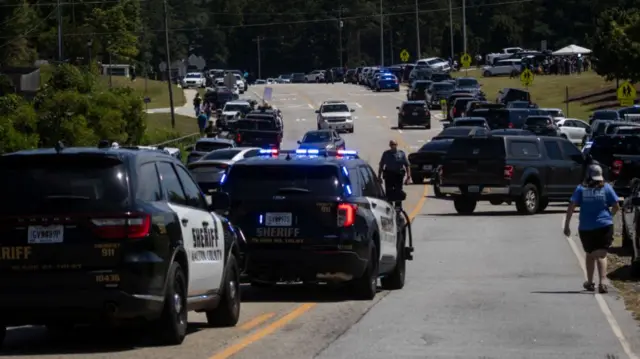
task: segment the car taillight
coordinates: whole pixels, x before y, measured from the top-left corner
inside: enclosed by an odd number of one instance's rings
[[[511,121],[508,125],[508,128],[512,129],[513,128],[514,128],[513,122],[512,124]]]
[[[456,108],[454,107],[452,110],[453,115],[455,116],[457,112]]]
[[[623,167],[623,161],[619,160],[617,160],[613,162],[612,167],[612,171],[614,175],[618,175],[620,174]]]
[[[337,213],[337,223],[339,227],[348,227],[352,226],[355,222],[356,212],[358,207],[354,204],[344,203],[338,204]]]
[[[236,135],[236,139],[235,139],[237,143],[241,143],[242,139],[242,135],[239,133],[237,134]]]
[[[146,237],[149,234],[151,226],[151,217],[147,214],[134,213],[136,214],[125,214],[117,216],[101,217],[90,219],[94,227],[93,230],[96,235],[104,239],[137,239]]]
[[[507,166],[504,166],[504,179],[511,179],[513,175],[514,169],[514,167],[509,165],[505,165]]]

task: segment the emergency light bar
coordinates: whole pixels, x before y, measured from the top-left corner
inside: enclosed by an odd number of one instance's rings
[[[358,158],[358,152],[354,150],[330,150],[308,149],[285,150],[269,149],[263,149],[259,151],[261,155],[290,155],[313,156],[336,157],[342,157],[340,156]]]

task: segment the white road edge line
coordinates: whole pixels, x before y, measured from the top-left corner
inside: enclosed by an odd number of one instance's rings
[[[308,106],[310,109],[314,109],[314,106],[310,104],[308,104]]]
[[[355,105],[359,108],[363,108],[363,106],[356,102]]]
[[[594,295],[600,309],[605,316],[609,325],[622,347],[625,353],[629,359],[639,359],[637,355],[632,351],[631,346],[625,337],[617,321],[613,315],[607,303],[599,292]],[[565,236],[565,238],[568,242],[574,254],[578,260],[582,271],[586,274],[586,270],[584,262],[585,260],[575,242],[569,237]],[[563,227],[564,225],[564,219],[563,221]]]

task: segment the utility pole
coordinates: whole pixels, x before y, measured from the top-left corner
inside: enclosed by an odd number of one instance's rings
[[[462,4],[463,22],[463,44],[464,54],[467,54],[467,41],[466,22],[466,0],[462,0]]]
[[[384,66],[384,24],[383,5],[383,0],[380,0],[380,67]]]
[[[390,65],[393,65],[394,63],[394,56],[393,37],[393,32],[391,27],[390,25],[389,30],[390,36],[389,34],[390,48],[389,50],[390,54]]]
[[[340,67],[344,69],[343,58],[343,31],[342,10],[342,5],[339,9],[339,49],[340,55],[339,53],[340,63]]]
[[[258,79],[260,79],[262,78],[261,73],[261,41],[265,39],[257,35],[257,37],[252,41],[256,42],[257,46],[258,67]]]
[[[415,58],[418,60],[421,58],[420,34],[419,13],[419,7],[418,0],[415,0],[415,10],[416,30],[416,41],[417,41],[416,45],[417,45]]]
[[[175,129],[175,111],[173,98],[172,79],[172,75],[171,70],[172,66],[170,53],[169,36],[169,28],[168,7],[167,0],[163,0],[164,15],[165,39],[165,45],[167,68],[167,81],[169,93],[170,108],[171,120],[172,129]]]
[[[451,61],[453,61],[454,57],[454,38],[453,25],[452,6],[452,1],[454,0],[449,0],[449,5],[450,25],[450,36],[451,46],[450,53]]]
[[[62,24],[61,1],[57,0],[57,18],[58,46],[58,59],[61,63],[63,60],[63,51],[62,30]]]

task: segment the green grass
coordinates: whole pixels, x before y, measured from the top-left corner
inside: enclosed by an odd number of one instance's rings
[[[582,119],[586,121],[591,113],[590,106],[586,106],[579,102],[570,101],[567,108],[566,100],[576,96],[591,92],[597,92],[615,85],[613,82],[607,82],[601,77],[593,72],[587,72],[580,75],[559,76],[553,75],[545,75],[535,76],[533,84],[527,89],[531,93],[532,101],[543,108],[561,108],[567,117]],[[499,77],[492,77],[486,78],[482,77],[479,70],[473,70],[468,72],[467,76],[477,78],[481,85],[489,101],[494,101],[497,96],[499,90],[503,88],[524,88],[521,83],[519,78]],[[464,71],[453,74],[454,77],[458,77],[465,76]]]
[[[166,108],[170,107],[169,94],[168,86],[166,81],[147,80],[145,85],[145,79],[139,77],[133,82],[128,78],[116,76],[112,76],[112,85],[115,87],[130,87],[139,92],[145,97],[149,97],[151,101],[148,105],[149,109],[157,108]],[[185,98],[183,90],[176,85],[172,85],[174,106],[183,106],[185,103]],[[107,85],[109,85],[109,76],[102,76],[101,80]]]
[[[196,118],[189,117],[176,114],[175,117],[175,129],[172,129],[171,124],[171,117],[170,113],[155,113],[151,114],[147,114],[147,133],[163,131],[168,132],[174,132],[182,136],[194,133],[199,132],[197,124]]]

